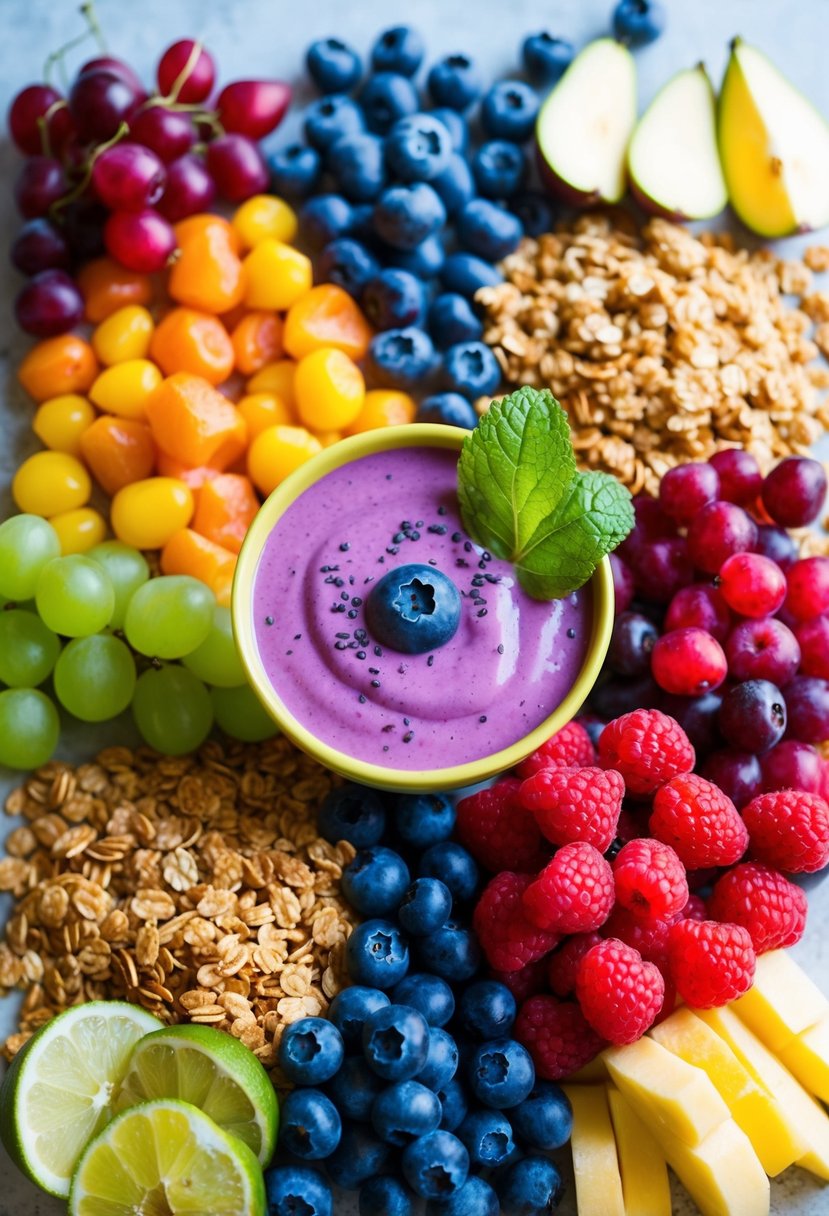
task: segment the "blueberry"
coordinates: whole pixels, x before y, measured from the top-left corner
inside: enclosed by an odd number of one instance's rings
[[[667,15],[665,6],[658,0],[620,0],[613,11],[612,22],[614,35],[617,40],[633,47],[643,46],[656,40],[664,31]]]
[[[515,250],[523,235],[523,228],[517,216],[487,199],[475,197],[465,205],[456,218],[456,229],[460,243],[473,254],[492,262],[499,261]]]
[[[479,147],[472,159],[472,172],[479,192],[486,197],[497,198],[507,198],[519,190],[524,180],[527,166],[523,152],[517,145],[505,140],[490,140]]]
[[[386,174],[382,140],[378,136],[369,134],[358,134],[339,139],[327,149],[326,165],[336,179],[343,194],[353,201],[361,202],[375,199],[381,192],[386,182]]]
[[[483,1105],[497,1109],[508,1109],[524,1101],[532,1090],[535,1078],[532,1060],[525,1048],[515,1040],[507,1038],[499,1038],[482,1044],[474,1052],[469,1063],[469,1077],[472,1091]]]
[[[466,1147],[473,1167],[493,1168],[503,1164],[516,1148],[513,1136],[513,1131],[510,1121],[498,1111],[487,1109],[470,1112],[457,1130],[457,1136]]]
[[[407,185],[396,185],[383,190],[375,206],[373,220],[375,231],[380,238],[392,247],[405,251],[413,251],[423,240],[441,230],[446,220],[446,210],[439,196],[431,186],[423,181]]]
[[[551,231],[554,217],[553,206],[548,196],[539,191],[528,190],[512,195],[509,201],[509,208],[521,222],[525,234],[532,237]]]
[[[481,107],[481,121],[486,135],[493,139],[504,139],[519,143],[528,139],[532,133],[539,107],[539,103],[535,90],[520,80],[504,80],[494,83],[484,96]]]
[[[432,877],[440,879],[449,889],[455,901],[462,903],[472,898],[478,885],[480,874],[478,866],[471,854],[461,845],[452,841],[444,841],[433,845],[422,854],[419,865],[419,873],[421,877]]]
[[[456,816],[454,804],[449,795],[437,793],[433,794],[399,794],[394,801],[394,822],[398,835],[407,845],[421,850],[450,837],[454,828]]]
[[[385,30],[377,39],[371,51],[371,64],[374,71],[397,73],[407,77],[415,76],[425,55],[425,47],[419,32],[407,26],[397,26]]]
[[[304,132],[308,143],[322,153],[340,139],[362,134],[365,129],[362,111],[354,101],[343,95],[331,95],[311,103],[305,112],[304,123]]]
[[[307,244],[314,249],[320,249],[349,231],[353,220],[353,209],[347,199],[337,194],[321,194],[313,197],[303,204],[298,216],[300,228]]]
[[[560,1148],[569,1141],[572,1131],[573,1117],[570,1102],[561,1088],[549,1081],[537,1080],[529,1096],[509,1113],[516,1134],[526,1143],[535,1148],[549,1150]]]
[[[379,1095],[374,1104],[371,1118],[374,1129],[381,1139],[398,1147],[403,1147],[418,1137],[438,1128],[442,1112],[439,1100],[433,1091],[415,1080],[401,1081],[387,1088]]]
[[[464,54],[457,53],[446,56],[438,61],[429,71],[427,81],[428,90],[435,105],[439,107],[445,107],[458,111],[465,111],[481,94],[481,79],[474,61]]]
[[[411,1216],[412,1210],[411,1193],[405,1185],[393,1176],[380,1175],[370,1179],[360,1188],[359,1199],[359,1216]]]
[[[433,117],[441,121],[450,133],[453,149],[457,152],[464,152],[468,146],[469,132],[467,123],[463,115],[456,110],[446,107],[439,107],[430,111]]]
[[[458,1047],[453,1037],[439,1026],[432,1026],[430,1030],[429,1047],[426,1063],[416,1078],[420,1083],[437,1092],[443,1091],[458,1071],[459,1058]]]
[[[546,1156],[528,1156],[511,1164],[498,1181],[497,1190],[502,1209],[514,1216],[539,1216],[555,1211],[564,1192],[564,1185],[558,1169]]]
[[[417,111],[418,107],[417,93],[413,84],[405,75],[393,72],[380,72],[366,80],[358,98],[368,129],[375,134],[386,135],[397,120]]]
[[[476,972],[480,964],[481,956],[480,947],[473,933],[456,921],[450,920],[437,931],[417,941],[419,956],[430,971],[452,983],[461,983],[471,978]]]
[[[451,988],[442,978],[426,973],[418,973],[408,975],[396,985],[391,994],[393,1003],[413,1008],[420,1012],[431,1027],[443,1027],[454,1015],[455,1001]]]
[[[326,1020],[318,1017],[307,1017],[290,1024],[285,1030],[280,1041],[278,1057],[280,1067],[289,1080],[298,1085],[317,1085],[332,1078],[341,1066],[344,1056],[344,1046],[342,1037],[336,1027]]]
[[[391,1005],[369,1015],[364,1025],[362,1039],[363,1051],[367,1063],[379,1076],[388,1081],[412,1080],[422,1069],[428,1056],[429,1036],[428,1024],[422,1014],[414,1008],[401,1005]]]
[[[425,306],[425,296],[422,282],[410,272],[396,268],[387,268],[382,270],[366,284],[361,299],[362,309],[374,327],[381,330],[418,326],[422,322]]]
[[[380,1172],[388,1160],[391,1151],[390,1146],[378,1138],[371,1128],[361,1123],[345,1124],[339,1146],[326,1161],[328,1173],[335,1184],[347,1190],[356,1190],[365,1182]]]
[[[359,80],[362,66],[359,56],[343,42],[334,38],[326,38],[313,42],[306,53],[306,64],[310,75],[321,92],[328,94],[348,92]]]
[[[447,1131],[438,1129],[423,1136],[406,1147],[401,1159],[401,1167],[405,1179],[416,1193],[427,1199],[447,1199],[462,1187],[467,1178],[469,1169],[469,1154],[459,1139]]]
[[[363,1023],[369,1014],[390,1004],[390,998],[383,992],[373,988],[356,985],[342,990],[334,997],[328,1010],[327,1017],[340,1032],[347,1050],[360,1050]]]
[[[517,1012],[516,998],[505,985],[493,980],[481,980],[467,987],[462,994],[459,1006],[459,1023],[465,1033],[476,1040],[486,1040],[508,1036],[512,1028]]]
[[[419,113],[401,119],[393,126],[386,139],[386,159],[391,170],[403,181],[432,180],[445,169],[453,153],[450,133],[442,121],[427,113]]]
[[[472,404],[466,397],[454,392],[445,392],[430,396],[422,400],[418,408],[416,422],[437,423],[471,429],[477,425],[478,416]]]
[[[333,1204],[331,1191],[323,1176],[313,1168],[298,1166],[277,1166],[267,1170],[264,1175],[269,1216],[294,1216],[301,1211],[304,1216],[332,1216]]]
[[[360,242],[348,237],[343,237],[335,240],[326,245],[316,264],[317,276],[319,280],[335,284],[343,288],[356,299],[360,298],[366,283],[379,272],[379,263],[366,247]]]
[[[501,368],[491,349],[483,341],[457,343],[445,352],[443,367],[443,380],[448,390],[458,392],[474,400],[479,397],[493,395],[501,383]]]
[[[446,1201],[430,1201],[426,1206],[426,1216],[499,1216],[501,1210],[496,1193],[488,1182],[479,1177],[469,1177],[463,1186]]]
[[[459,1079],[455,1077],[436,1092],[442,1107],[442,1117],[440,1127],[445,1130],[454,1131],[466,1116],[468,1105],[465,1090]]]
[[[322,163],[320,155],[315,149],[300,143],[292,143],[271,154],[267,162],[271,177],[271,188],[275,194],[292,198],[303,198],[312,192],[317,184],[322,170]]]
[[[440,272],[445,260],[445,252],[442,242],[438,236],[432,236],[421,242],[413,251],[405,251],[388,248],[387,260],[392,266],[403,269],[425,281],[432,279]]]
[[[452,153],[444,169],[432,180],[431,184],[443,202],[448,215],[454,215],[471,199],[475,196],[476,187],[472,172],[465,157],[459,153]]]
[[[447,292],[436,296],[429,307],[428,316],[428,325],[435,344],[439,349],[445,349],[459,342],[478,340],[482,336],[483,327],[469,300],[460,294]]]
[[[374,237],[372,220],[373,214],[373,202],[363,202],[353,204],[351,219],[347,233],[366,243],[372,244]]]
[[[348,939],[346,950],[346,957],[350,977],[357,983],[382,989],[390,989],[406,974],[409,964],[409,950],[405,939],[395,924],[384,920],[371,919],[363,922],[355,928]]]
[[[528,74],[539,84],[551,84],[558,80],[570,64],[575,56],[575,48],[569,41],[556,37],[545,31],[527,36],[522,43],[522,58]]]
[[[398,918],[403,928],[410,934],[414,936],[426,935],[440,928],[450,916],[452,907],[452,895],[445,883],[435,878],[426,877],[416,879],[404,894],[398,909]]]
[[[362,916],[375,917],[391,914],[395,912],[410,882],[409,870],[402,858],[391,849],[379,845],[358,851],[342,874],[342,888],[344,896]]]
[[[440,273],[441,282],[446,291],[459,294],[471,299],[480,288],[486,286],[496,286],[503,282],[503,277],[497,269],[489,263],[468,253],[454,253],[446,257]]]
[[[385,833],[386,815],[380,796],[376,791],[354,783],[348,782],[330,791],[324,800],[318,814],[317,826],[321,836],[332,844],[345,840],[357,848],[363,848],[379,843]]]
[[[398,388],[410,388],[427,377],[432,370],[435,360],[435,353],[431,340],[425,332],[417,327],[411,326],[383,331],[372,338],[369,345],[369,366],[381,383]],[[419,636],[428,631],[426,618],[435,608],[429,608],[428,599],[424,609],[426,615],[421,617],[423,629],[418,628]],[[448,609],[452,594],[443,586],[441,601],[444,609]],[[373,595],[380,583],[374,585]]]
[[[370,1121],[372,1107],[376,1098],[383,1089],[385,1084],[369,1067],[362,1056],[348,1056],[344,1061],[339,1071],[329,1082],[326,1087],[327,1093],[339,1111],[343,1119],[365,1122]]]
[[[328,1157],[338,1145],[342,1130],[340,1114],[330,1099],[319,1090],[312,1088],[296,1088],[283,1099],[280,1106],[279,1146],[302,1160],[320,1160]]]
[[[390,571],[370,588],[365,608],[366,623],[371,634],[380,644],[405,654],[419,654],[428,652],[442,645],[453,637],[460,621],[461,597],[455,584],[437,568],[413,563],[398,567]],[[387,331],[381,338],[403,331]]]

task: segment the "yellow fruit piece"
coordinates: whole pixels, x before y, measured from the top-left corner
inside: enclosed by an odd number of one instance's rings
[[[147,356],[154,327],[152,316],[147,309],[139,305],[129,305],[115,311],[99,324],[92,334],[91,343],[100,362],[108,366],[131,360],[143,359]]]
[[[711,1131],[699,1145],[692,1147],[682,1143],[665,1134],[664,1130],[655,1133],[666,1159],[694,1200],[703,1216],[768,1216],[770,1205],[769,1181],[745,1133],[729,1118]]]
[[[144,419],[146,400],[164,379],[161,372],[154,363],[144,359],[135,359],[116,364],[100,373],[90,389],[90,398],[101,410],[123,418]]]
[[[110,514],[113,531],[119,540],[138,549],[162,549],[171,536],[188,525],[194,511],[194,499],[191,491],[185,483],[174,478],[154,477],[125,485],[112,499]]]
[[[256,195],[246,200],[235,212],[231,220],[231,225],[236,233],[243,249],[253,249],[265,239],[271,238],[284,243],[290,243],[296,235],[298,224],[297,215],[287,202],[278,197],[269,195]]]
[[[302,427],[278,425],[263,430],[252,442],[247,452],[247,467],[250,478],[263,495],[268,495],[294,470],[322,449],[318,440]]]
[[[816,1025],[803,1032],[778,1052],[779,1059],[808,1092],[829,1103],[829,1016]]]
[[[345,429],[348,435],[356,434],[377,428],[414,422],[417,411],[417,404],[411,396],[398,390],[372,390],[367,392],[359,416]]]
[[[365,382],[361,371],[349,357],[335,348],[321,348],[309,354],[299,361],[296,371],[295,384],[298,414],[304,425],[317,431],[338,430],[347,426],[355,420],[362,410],[365,398]]]
[[[280,396],[272,392],[257,392],[246,395],[238,403],[237,409],[247,423],[249,440],[253,439],[264,430],[275,425],[292,424],[295,420]]]
[[[696,1011],[699,1017],[723,1038],[756,1081],[777,1099],[793,1136],[803,1138],[807,1151],[798,1159],[797,1164],[824,1179],[829,1180],[829,1118],[825,1112],[766,1047],[729,1007],[709,1010]]]
[[[622,1182],[625,1216],[671,1216],[671,1194],[665,1158],[647,1126],[620,1092],[614,1088],[609,1088],[608,1098]]]
[[[680,1008],[648,1033],[654,1040],[685,1061],[705,1071],[726,1103],[736,1123],[747,1135],[766,1173],[774,1177],[800,1158],[807,1147],[801,1137],[795,1134],[777,1100],[755,1080],[724,1040],[708,1025],[687,1008]]]
[[[262,392],[272,392],[281,398],[289,409],[296,410],[296,400],[294,383],[297,363],[289,359],[283,359],[265,365],[247,381],[246,390],[247,394],[254,394]]]
[[[602,1086],[580,1086],[567,1084],[564,1088],[573,1110],[573,1122],[571,1145],[579,1216],[626,1216],[615,1140],[611,1122],[606,1089]]]
[[[311,288],[313,279],[311,260],[291,246],[272,238],[265,238],[243,260],[246,278],[245,306],[250,309],[286,310]]]
[[[609,1079],[607,1069],[601,1056],[598,1056],[569,1077],[568,1081],[579,1084],[607,1083]]]
[[[32,425],[34,432],[45,446],[54,451],[65,452],[76,456],[80,456],[80,437],[96,418],[96,410],[86,398],[77,394],[65,394],[43,402],[37,409]]]
[[[335,430],[328,430],[326,431],[315,431],[313,433],[323,448],[329,447],[338,442],[343,438],[343,432]]]
[[[91,495],[91,481],[85,466],[73,455],[58,451],[41,451],[32,455],[19,466],[12,482],[12,496],[20,512],[49,517],[84,506]]]
[[[777,1053],[796,1036],[829,1015],[829,1001],[800,967],[787,950],[775,950],[758,957],[754,985],[748,992],[730,1006],[771,1051]]]
[[[106,533],[106,522],[99,512],[89,507],[83,507],[53,516],[49,521],[58,533],[62,555],[87,552],[104,540]]]
[[[685,1144],[694,1146],[702,1142],[714,1128],[729,1118],[728,1108],[710,1079],[702,1069],[689,1064],[652,1039],[646,1037],[627,1046],[607,1048],[603,1053],[603,1058],[613,1082],[643,1116],[656,1135],[657,1129]]]

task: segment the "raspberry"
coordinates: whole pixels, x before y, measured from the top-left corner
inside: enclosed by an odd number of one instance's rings
[[[481,895],[473,915],[473,926],[491,968],[509,972],[519,971],[528,964],[544,957],[558,944],[559,938],[556,934],[543,931],[530,922],[523,909],[522,895],[533,881],[532,876],[503,871],[491,880]]]
[[[681,914],[680,919],[692,919],[701,921],[709,918],[706,902],[702,897],[696,894],[690,894],[686,905]],[[719,919],[716,916],[711,919]]]
[[[701,921],[686,919],[673,924],[669,935],[668,952],[670,974],[679,994],[687,1004],[701,1009],[724,1005],[744,994],[752,986],[756,965],[756,957],[749,931],[740,925],[709,920]]]
[[[576,766],[589,766],[595,763],[596,753],[587,730],[578,721],[571,721],[562,728],[516,767],[516,771],[521,778],[527,778],[542,769],[553,765]]]
[[[598,932],[570,935],[550,957],[548,967],[548,978],[549,986],[553,993],[561,997],[570,996],[574,992],[576,973],[581,960],[588,951],[602,940]]]
[[[518,801],[519,782],[512,778],[504,778],[489,788],[481,790],[459,801],[456,808],[456,833],[459,840],[483,867],[494,873],[507,869],[518,871],[536,871],[543,862],[541,833],[534,818]]]
[[[735,867],[720,878],[715,885],[709,901],[711,919],[740,925],[748,931],[757,954],[795,944],[803,936],[807,912],[807,900],[805,892],[787,879],[780,872],[760,863],[748,862]]]
[[[667,919],[681,912],[688,900],[689,892],[684,866],[674,850],[668,845],[650,838],[639,838],[625,844],[612,863],[617,902],[640,918],[648,920],[656,918]]]
[[[694,749],[682,727],[672,718],[655,709],[637,709],[610,722],[600,736],[598,746],[600,766],[605,769],[614,768],[620,772],[630,793],[636,795],[649,795],[665,782],[678,774],[692,771],[695,759]]]
[[[675,916],[669,919],[656,918],[646,921],[639,918],[618,904],[602,928],[602,936],[606,938],[617,938],[638,951],[643,958],[656,964],[663,973],[667,973],[668,963],[667,945],[671,927],[679,917]]]
[[[732,865],[741,858],[748,844],[748,832],[732,800],[717,786],[696,774],[688,773],[673,777],[655,793],[649,825],[652,836],[672,846],[687,869]]]
[[[530,997],[547,991],[547,962],[545,957],[525,966],[517,971],[510,972],[495,970],[491,970],[490,977],[506,986],[512,993],[519,1005]]]
[[[602,1037],[619,1046],[638,1040],[652,1024],[662,1008],[665,994],[665,983],[661,973],[654,963],[643,960],[638,951],[618,939],[608,938],[592,948],[582,960],[576,975],[576,996],[589,1023]]]
[[[591,844],[573,843],[561,847],[537,878],[527,887],[523,895],[523,907],[528,919],[542,930],[554,933],[586,932],[598,929],[608,917],[613,906],[615,895],[613,875],[610,865]]]
[[[823,868],[829,860],[829,804],[817,795],[791,789],[787,789],[759,795],[743,808],[743,818],[750,837],[750,853],[753,858],[790,873],[814,872]]]
[[[537,995],[525,1001],[518,1014],[513,1031],[515,1038],[525,1046],[530,1053],[538,1076],[548,1080],[559,1080],[569,1076],[588,1063],[604,1048],[605,1043],[587,1022],[579,1006],[573,1002],[563,1002],[550,995]]]
[[[579,841],[589,843],[603,853],[608,849],[615,836],[624,792],[624,781],[618,772],[591,767],[573,768],[558,766],[540,770],[522,783],[518,796],[522,805],[532,812],[543,835],[553,843],[561,845]]]

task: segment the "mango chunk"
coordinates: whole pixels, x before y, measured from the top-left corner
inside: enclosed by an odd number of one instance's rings
[[[814,1026],[802,1032],[779,1052],[779,1059],[808,1092],[829,1104],[829,1015]]]
[[[671,1196],[666,1161],[657,1143],[644,1123],[624,1096],[614,1088],[609,1088],[608,1098],[622,1182],[625,1216],[671,1216]]]
[[[746,1135],[733,1120],[728,1119],[712,1130],[698,1146],[691,1147],[669,1137],[662,1131],[657,1137],[668,1162],[694,1200],[703,1216],[768,1216],[770,1205],[769,1181]]]
[[[612,1080],[645,1119],[655,1133],[659,1129],[687,1145],[694,1146],[702,1142],[713,1129],[730,1117],[728,1108],[712,1082],[703,1070],[688,1063],[651,1038],[645,1037],[633,1044],[605,1049],[602,1055]]]
[[[575,1084],[600,1084],[608,1082],[608,1073],[601,1056],[598,1056],[568,1077],[568,1082]]]
[[[626,1216],[617,1151],[605,1087],[598,1085],[581,1086],[566,1084],[564,1088],[573,1108],[573,1125],[571,1143],[576,1189],[578,1216]]]
[[[682,1007],[649,1032],[653,1039],[688,1063],[704,1069],[728,1107],[735,1122],[746,1134],[766,1173],[774,1177],[799,1159],[807,1149],[804,1140],[794,1132],[778,1102],[764,1087],[755,1080],[724,1039],[690,1010]]]
[[[754,1078],[770,1093],[774,1095],[794,1136],[802,1138],[807,1149],[796,1163],[824,1180],[829,1180],[829,1117],[791,1074],[730,1008],[696,1011],[699,1017],[723,1038]]]
[[[777,1053],[795,1037],[829,1015],[829,1000],[799,966],[788,951],[778,950],[761,955],[758,959],[753,988],[730,1006],[772,1052]]]

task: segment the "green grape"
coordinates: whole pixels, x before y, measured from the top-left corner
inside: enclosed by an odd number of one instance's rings
[[[35,598],[38,613],[47,626],[55,632],[70,637],[87,636],[98,632],[110,622],[115,602],[115,594],[110,577],[98,563],[83,555],[74,554],[53,559],[44,566],[38,581]]]
[[[215,687],[210,690],[216,722],[224,732],[236,739],[246,742],[257,742],[269,738],[278,733],[278,728],[249,686],[245,685],[232,688]]]
[[[48,521],[38,516],[27,514],[20,514],[9,518],[0,525],[0,595],[17,602],[28,599],[34,595],[41,571],[47,562],[60,555],[61,549],[58,534]]]
[[[235,687],[245,682],[245,675],[233,635],[231,615],[229,608],[217,605],[214,611],[213,621],[208,635],[200,645],[183,659],[184,665],[207,684],[225,687]]]
[[[132,711],[137,726],[146,742],[158,751],[168,755],[179,755],[192,751],[204,741],[212,725],[213,711],[209,694],[204,684],[185,668],[177,665],[165,665],[160,668],[152,668],[144,672],[138,679],[133,696]]]
[[[148,564],[140,551],[118,541],[106,541],[90,550],[87,556],[101,565],[107,572],[112,582],[115,593],[115,606],[110,622],[110,627],[117,630],[123,628],[128,603],[136,590],[148,580],[150,573]]]
[[[42,683],[52,671],[60,651],[60,642],[56,634],[45,625],[35,613],[18,609],[10,609],[0,612],[0,682],[12,687],[26,687],[33,688]]]
[[[38,689],[24,688],[14,688],[0,692],[0,765],[21,769],[35,769],[50,759],[57,745],[60,731],[60,723],[58,713],[51,699]]]
[[[216,601],[213,592],[198,579],[183,575],[160,576],[147,582],[136,590],[127,607],[124,628],[127,639],[134,649],[145,655],[162,659],[179,658],[192,652],[204,641],[210,631]]]
[[[54,687],[57,698],[68,711],[83,721],[98,722],[113,718],[129,706],[136,686],[136,671],[134,658],[127,645],[119,639],[107,634],[98,634],[69,641],[57,661],[54,673]]]

